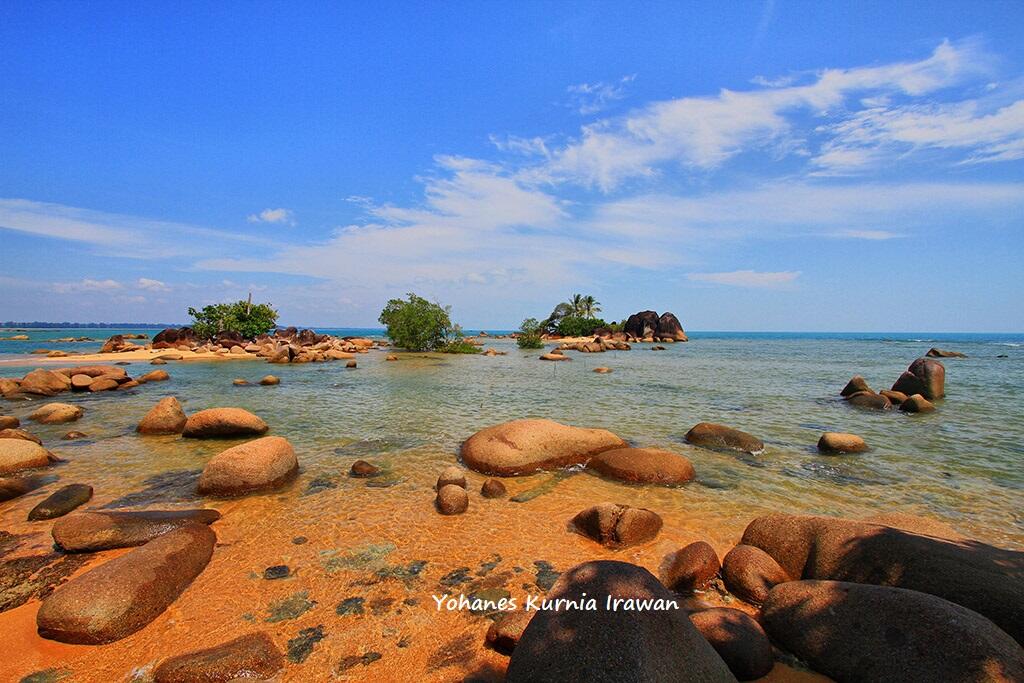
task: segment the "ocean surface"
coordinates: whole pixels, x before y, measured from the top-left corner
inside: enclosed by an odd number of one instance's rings
[[[82,404],[86,416],[74,425],[28,426],[67,462],[52,469],[64,483],[85,482],[97,489],[92,507],[171,507],[215,505],[225,516],[216,526],[223,547],[174,618],[128,646],[103,648],[107,655],[82,654],[92,671],[119,677],[128,662],[171,654],[175,638],[188,638],[198,622],[222,635],[239,635],[250,618],[262,619],[273,603],[303,591],[320,607],[282,626],[281,639],[334,618],[334,604],[352,594],[360,579],[357,557],[374,557],[393,568],[424,561],[422,578],[390,586],[380,599],[425,600],[450,572],[498,561],[508,588],[515,589],[547,566],[560,571],[579,561],[605,556],[643,564],[655,571],[662,555],[691,540],[706,539],[724,555],[753,517],[777,511],[861,517],[888,511],[921,514],[947,522],[962,533],[1002,547],[1024,548],[1024,334],[856,334],[692,332],[690,342],[596,354],[569,352],[572,362],[541,363],[538,351],[520,351],[511,340],[485,340],[504,357],[399,353],[400,362],[385,362],[381,351],[359,355],[356,370],[341,363],[269,365],[259,361],[169,363],[170,381],[96,395],[63,394],[57,400]],[[474,491],[467,514],[446,518],[434,511],[432,484],[440,469],[457,462],[459,443],[481,428],[523,417],[547,417],[567,424],[610,429],[635,445],[671,448],[692,460],[698,480],[678,488],[624,485],[584,472],[511,478],[506,482],[512,495],[530,492],[525,502],[484,501]],[[231,443],[137,436],[133,428],[152,405],[168,394],[179,397],[188,413],[215,406],[241,406],[259,415],[294,445],[301,465],[300,478],[285,491],[224,502],[203,500],[193,490],[204,461]],[[875,390],[888,388],[908,365],[932,346],[964,352],[969,357],[945,359],[947,396],[932,413],[869,412],[850,407],[837,395],[852,375],[861,374]],[[577,511],[604,500],[656,510],[666,521],[658,540],[642,548],[613,552],[566,531],[565,524]],[[392,658],[389,665],[432,679],[424,664],[437,653],[419,641],[407,652],[393,643],[405,632],[467,631],[478,644],[480,626],[464,615],[438,616],[411,612],[366,617],[358,636]],[[0,376],[21,376],[32,364],[25,352],[40,347],[93,353],[100,343],[51,343],[56,338],[154,330],[28,330],[31,341],[0,341],[0,360],[27,359],[28,367],[0,367]],[[684,433],[701,420],[724,423],[763,438],[767,450],[755,456],[709,451],[685,444]],[[865,438],[872,450],[858,455],[824,456],[814,446],[823,431],[853,432]],[[2,509],[3,528],[26,531],[24,515],[43,493]],[[387,474],[374,480],[349,479],[347,469],[359,457],[383,466]],[[257,581],[264,568],[278,563],[300,568],[292,583]],[[327,639],[321,647],[326,658],[357,656],[345,641]],[[269,372],[281,377],[280,386],[232,386],[233,378],[255,381]],[[4,402],[0,412],[25,418],[38,402]],[[60,441],[70,427],[87,433],[86,440]],[[379,330],[322,329],[330,334],[380,334]],[[46,663],[53,653],[29,650],[32,661]],[[153,369],[146,363],[128,365],[131,376]],[[201,605],[210,599],[219,602],[213,617]],[[469,472],[471,492],[485,478]],[[600,364],[614,369],[607,376],[591,371]],[[310,543],[292,545],[298,535]]]

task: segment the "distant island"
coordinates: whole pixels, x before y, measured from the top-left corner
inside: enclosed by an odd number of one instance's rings
[[[5,321],[0,324],[0,328],[31,328],[35,329],[44,328],[128,328],[136,329],[141,328],[163,329],[169,327],[181,326],[180,324],[158,323],[129,323],[125,322],[111,323],[95,322],[91,323],[61,322],[49,322],[35,321],[29,322]]]

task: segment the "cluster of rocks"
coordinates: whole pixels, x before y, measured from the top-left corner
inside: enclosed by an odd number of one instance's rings
[[[187,351],[197,353],[214,353],[220,355],[249,355],[265,359],[271,363],[297,363],[348,360],[375,347],[387,346],[387,342],[355,337],[340,338],[317,333],[309,329],[298,330],[294,327],[278,329],[272,334],[260,336],[252,340],[246,340],[236,333],[224,333],[211,340],[200,340],[191,327],[165,329],[155,336],[151,345],[140,346],[125,340],[124,336],[116,335],[107,340],[99,353],[118,353],[144,349]]]
[[[655,311],[648,310],[633,314],[624,322],[622,335],[624,339],[650,343],[655,341],[668,342],[687,342],[688,338],[676,316],[670,312],[665,312],[659,316]],[[616,338],[614,333],[612,338]]]
[[[95,392],[130,389],[149,382],[169,380],[168,372],[161,370],[155,370],[133,379],[123,367],[112,365],[92,365],[88,366],[61,368],[52,370],[39,368],[31,371],[21,378],[0,378],[0,393],[5,399],[14,400],[41,397],[50,397],[65,392]]]
[[[630,344],[623,340],[617,340],[610,337],[595,336],[592,341],[584,342],[564,342],[557,347],[558,351],[573,350],[585,353],[599,353],[607,351],[622,350],[632,350]]]
[[[945,368],[941,362],[928,358],[917,358],[889,389],[876,392],[871,389],[864,378],[859,375],[854,376],[839,394],[850,404],[861,408],[877,410],[889,410],[895,407],[904,412],[912,413],[929,412],[935,409],[934,401],[944,397]]]

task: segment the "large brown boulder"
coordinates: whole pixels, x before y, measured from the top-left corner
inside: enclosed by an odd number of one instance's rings
[[[170,379],[170,376],[168,372],[162,369],[157,369],[144,374],[136,379],[140,384],[143,383],[161,381],[166,381]]]
[[[547,595],[546,600],[585,601],[592,598],[594,609],[538,610],[525,629],[510,659],[506,679],[510,683],[557,680],[561,683],[634,683],[661,681],[712,683],[735,680],[723,661],[693,625],[683,610],[671,608],[675,597],[644,568],[618,561],[593,561],[576,566],[563,573]],[[619,609],[610,609],[609,602],[618,600],[649,601],[644,609],[623,609],[625,602],[614,603]]]
[[[655,311],[647,310],[630,315],[624,324],[623,329],[626,335],[641,339],[655,336],[658,330],[659,316]]]
[[[663,522],[660,516],[650,510],[611,503],[603,503],[582,511],[575,516],[571,522],[576,531],[608,547],[617,548],[639,544],[653,539],[662,528]]]
[[[226,407],[202,410],[188,417],[183,433],[183,437],[196,438],[226,438],[263,435],[269,429],[268,425],[257,416],[241,408]]]
[[[856,407],[869,410],[888,410],[892,408],[892,403],[887,397],[873,392],[858,392],[847,397],[848,403]]]
[[[754,519],[745,530],[742,543],[764,549],[795,579],[826,579],[906,588],[936,595],[986,616],[1020,642],[1024,642],[1024,552],[1001,549],[973,540],[957,540],[937,537],[868,522],[827,517],[794,515],[771,515]]]
[[[46,638],[72,644],[102,644],[119,640],[143,628],[156,618],[183,592],[210,561],[217,537],[210,528],[201,524],[192,524],[156,538],[145,545],[107,562],[59,587],[44,600],[37,614],[38,635]]]
[[[156,435],[167,434],[180,434],[184,430],[187,420],[186,416],[180,403],[176,397],[166,397],[158,402],[153,408],[149,410],[137,426],[136,431],[142,434]]]
[[[292,445],[283,437],[269,436],[244,443],[225,450],[212,458],[205,467],[199,480],[198,489],[200,493],[221,496],[235,496],[261,490],[276,488],[293,478],[298,471],[298,462]]]
[[[706,588],[722,568],[717,554],[711,545],[703,541],[697,541],[686,546],[666,557],[664,564],[664,576],[663,583],[669,588],[678,592],[687,592]]]
[[[909,396],[920,394],[929,400],[942,399],[945,395],[944,389],[945,369],[941,362],[928,358],[917,358],[892,386],[890,390],[901,392]]]
[[[582,428],[565,425],[546,419],[524,419],[504,423],[481,430],[465,441],[461,448],[461,456],[466,466],[481,473],[502,476],[513,476],[585,463],[595,454],[627,445],[622,439],[607,430]]]
[[[723,560],[721,573],[725,584],[729,591],[749,603],[757,605],[761,604],[775,585],[789,581],[793,578],[774,558],[760,548],[754,546],[740,544],[729,551]]]
[[[670,485],[685,483],[695,478],[695,472],[691,462],[683,456],[670,451],[652,448],[634,448],[626,447],[605,451],[595,456],[588,462],[587,467],[607,476],[621,481]]]
[[[81,407],[63,403],[50,403],[41,406],[28,416],[30,420],[43,424],[62,424],[80,419],[84,413]]]
[[[913,590],[833,581],[797,581],[779,585],[771,591],[762,611],[764,627],[773,640],[809,664],[815,670],[839,681],[918,681],[925,683],[940,681],[977,682],[1024,680],[1024,652],[1018,643],[986,618],[968,609],[937,597]]]
[[[268,680],[285,667],[284,657],[266,632],[254,632],[212,647],[183,654],[169,659],[160,664],[153,673],[154,683],[208,683],[246,679]]]
[[[663,339],[669,339],[682,342],[688,341],[688,338],[679,321],[673,313],[669,312],[665,312],[659,317],[656,330],[656,336]]]
[[[819,439],[817,446],[818,450],[823,453],[859,453],[868,450],[868,446],[862,437],[850,433],[830,432],[825,432]]]
[[[695,445],[713,449],[725,449],[751,453],[759,453],[764,450],[764,443],[759,439],[747,433],[719,424],[702,422],[690,429],[685,436],[687,441]]]
[[[22,439],[2,438],[0,442],[0,475],[5,475],[23,470],[47,466],[52,462],[50,453],[40,445],[31,441]]]
[[[865,392],[873,393],[866,381],[861,375],[854,375],[851,379],[845,386],[840,393],[841,396],[848,397],[856,393]]]
[[[51,530],[55,545],[66,552],[89,552],[142,545],[159,536],[192,524],[210,524],[222,517],[218,511],[209,509],[154,511],[85,511],[68,515],[55,522]]]
[[[739,681],[755,680],[768,674],[774,665],[774,658],[771,644],[763,629],[751,616],[737,609],[725,608],[713,608],[690,614],[691,621],[722,658]]]
[[[18,389],[21,393],[45,396],[52,396],[70,389],[70,377],[50,370],[37,369],[28,373],[22,378]]]
[[[915,413],[930,412],[935,410],[935,405],[920,394],[914,394],[899,404],[899,408],[902,412]]]

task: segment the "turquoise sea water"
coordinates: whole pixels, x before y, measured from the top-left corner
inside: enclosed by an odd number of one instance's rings
[[[1024,548],[1024,334],[693,333],[688,344],[671,344],[661,353],[637,344],[632,351],[572,355],[572,363],[545,363],[506,340],[487,341],[509,355],[494,357],[403,354],[401,363],[384,363],[380,351],[360,356],[358,370],[346,370],[341,363],[271,366],[258,362],[169,364],[173,381],[140,389],[135,394],[63,395],[87,407],[90,441],[64,447],[83,474],[126,492],[164,470],[194,467],[206,453],[199,444],[154,463],[149,445],[132,436],[132,429],[147,407],[164,395],[179,395],[189,411],[220,405],[240,405],[260,415],[295,444],[307,478],[339,470],[339,459],[372,456],[386,458],[397,470],[451,464],[463,439],[484,426],[522,417],[546,417],[574,425],[604,427],[637,444],[676,449],[694,461],[699,481],[682,489],[652,489],[642,494],[649,507],[707,519],[739,530],[753,515],[780,510],[857,516],[895,510],[935,516],[992,543]],[[861,373],[875,390],[888,388],[910,362],[933,346],[962,351],[967,359],[945,359],[947,397],[933,414],[876,413],[853,409],[837,397],[849,377]],[[724,423],[760,436],[768,446],[761,456],[740,456],[696,449],[683,442],[684,433],[700,420]],[[47,342],[55,337],[104,335],[150,330],[60,330],[28,330],[32,341],[0,342],[0,358],[15,359],[36,346],[93,353],[100,344]],[[814,446],[822,430],[860,433],[872,448],[866,455],[820,456]],[[234,377],[258,378],[269,371],[282,377],[282,384],[272,389],[230,386]],[[8,401],[0,412],[22,415],[32,407]],[[322,329],[333,334],[379,334],[380,330]],[[0,368],[0,376],[20,376],[26,368]],[[58,427],[39,427],[44,439],[65,431]],[[609,376],[591,372],[598,364],[614,369]],[[128,373],[140,374],[152,368],[140,363]]]

